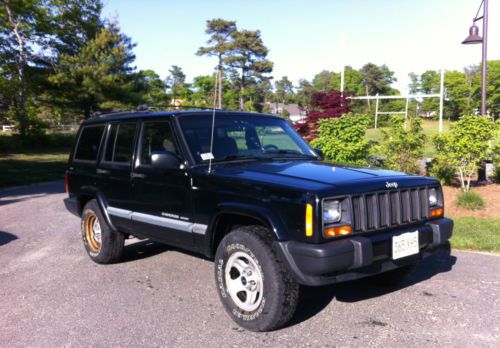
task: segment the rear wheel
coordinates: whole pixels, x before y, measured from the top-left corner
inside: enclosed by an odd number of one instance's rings
[[[295,311],[298,301],[299,286],[291,276],[279,258],[273,247],[271,238],[267,229],[260,226],[244,226],[234,230],[225,237],[219,245],[215,259],[215,278],[220,298],[226,310],[232,319],[241,326],[252,331],[269,331],[280,327],[290,320]]]
[[[107,224],[98,205],[97,201],[95,199],[88,201],[83,210],[81,221],[81,230],[83,242],[86,250],[91,259],[98,263],[104,264],[116,262],[121,258],[124,246],[124,236],[122,233],[113,231]]]

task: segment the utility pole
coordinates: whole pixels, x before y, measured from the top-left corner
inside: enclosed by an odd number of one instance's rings
[[[439,133],[442,133],[443,129],[443,114],[444,94],[444,70],[445,69],[441,68],[440,91],[440,100],[439,119]]]

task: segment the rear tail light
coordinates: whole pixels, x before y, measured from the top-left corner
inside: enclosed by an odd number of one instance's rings
[[[66,193],[69,193],[69,187],[68,172],[66,172],[65,175],[65,189]]]

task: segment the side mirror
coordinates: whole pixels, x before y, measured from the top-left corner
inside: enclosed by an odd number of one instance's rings
[[[314,151],[320,158],[322,160],[324,159],[324,155],[323,151],[319,148],[315,148],[313,149]]]
[[[151,164],[153,168],[164,169],[179,169],[181,164],[181,160],[175,153],[167,151],[156,151],[151,154]]]

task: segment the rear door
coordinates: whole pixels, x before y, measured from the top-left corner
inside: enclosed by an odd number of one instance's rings
[[[135,230],[162,242],[187,248],[191,248],[193,244],[192,229],[193,225],[192,218],[192,209],[190,183],[190,177],[186,170],[180,168],[169,170],[159,169],[151,167],[151,154],[156,151],[168,151],[180,156],[178,142],[174,134],[170,120],[161,120],[157,121],[144,121],[140,134],[136,161],[132,174],[132,186],[134,201],[134,210],[132,218]]]
[[[131,192],[131,168],[134,157],[134,151],[137,128],[137,122],[121,122],[108,124],[107,134],[104,149],[101,155],[101,160],[96,170],[99,188],[103,192],[108,203],[108,212],[113,223],[119,230],[131,232],[130,216],[130,212],[133,208]]]

